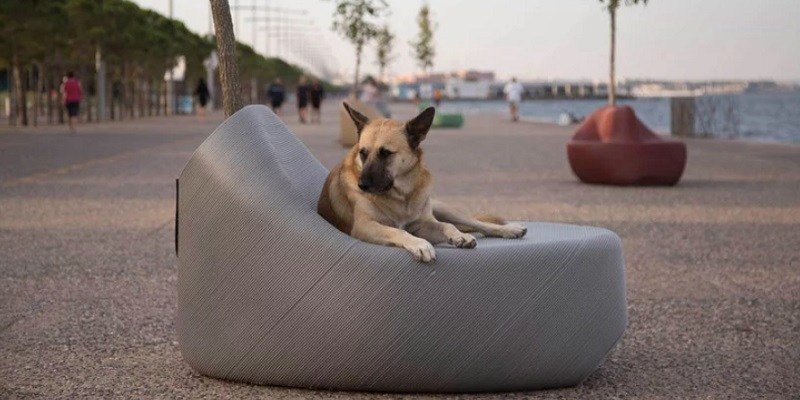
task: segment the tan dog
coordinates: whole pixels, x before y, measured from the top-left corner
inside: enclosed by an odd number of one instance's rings
[[[499,218],[487,216],[475,218],[459,214],[442,203],[431,199],[432,179],[423,162],[423,153],[420,147],[432,123],[435,112],[433,107],[428,108],[406,123],[389,119],[377,119],[372,121],[344,103],[345,108],[357,127],[359,139],[340,164],[332,170],[327,178],[318,203],[318,213],[341,231],[366,242],[405,248],[418,260],[428,262],[436,260],[433,244],[446,242],[460,248],[475,248],[475,236],[460,231],[477,232],[490,237],[519,238],[525,235],[527,228],[516,224],[507,224]]]

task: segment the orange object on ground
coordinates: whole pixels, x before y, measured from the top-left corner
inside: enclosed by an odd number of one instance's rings
[[[664,140],[654,133],[637,118],[632,108],[628,106],[615,107],[607,106],[593,112],[577,130],[574,136],[567,144],[567,152],[570,165],[573,171],[581,181],[588,183],[618,185],[674,185],[680,180],[686,164],[687,153],[686,146],[683,142],[672,140]]]

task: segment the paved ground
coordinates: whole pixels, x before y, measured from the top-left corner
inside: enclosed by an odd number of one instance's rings
[[[573,178],[566,163],[564,145],[570,130],[544,124],[511,124],[494,116],[468,117],[465,130],[432,132],[426,144],[428,161],[436,178],[436,192],[441,198],[478,211],[491,211],[514,218],[592,224],[609,228],[622,235],[627,263],[630,326],[622,342],[587,381],[575,388],[542,392],[484,395],[488,397],[575,398],[799,398],[800,387],[800,146],[697,140],[689,141],[689,162],[684,181],[674,188],[622,188],[581,185]],[[174,179],[193,150],[220,120],[218,116],[205,121],[184,117],[82,127],[80,135],[68,136],[61,127],[16,130],[0,127],[0,398],[263,397],[289,398],[408,397],[404,396],[310,391],[236,384],[199,376],[182,361],[175,337],[176,265],[173,249]],[[324,126],[300,126],[289,116],[290,126],[328,167],[345,153],[334,141],[338,124],[331,112]]]

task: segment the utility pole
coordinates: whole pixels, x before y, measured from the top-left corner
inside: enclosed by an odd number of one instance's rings
[[[208,35],[212,35],[214,34],[213,23],[213,19],[211,7],[210,3],[209,2],[208,15]]]
[[[239,10],[251,10],[251,17],[245,21],[253,21],[257,19],[257,11],[262,10],[265,8],[258,5],[259,4],[247,5],[241,5],[235,4],[232,8],[237,15],[236,20],[236,28],[235,26],[237,32],[236,36],[239,37],[239,30],[238,26],[239,22],[238,13]],[[251,32],[252,36],[252,44],[253,50],[257,52],[257,31],[255,23],[253,23]]]
[[[234,28],[234,36],[236,37],[240,37],[239,28],[240,23],[239,16],[239,9],[238,0],[234,0],[234,4],[232,8],[234,12],[234,21],[235,19]]]
[[[173,66],[170,65],[167,76],[166,93],[167,110],[167,114],[174,114],[175,112],[173,72]],[[172,20],[174,13],[174,5],[173,0],[169,0],[169,19]]]
[[[269,34],[269,32],[265,32],[265,57],[268,58],[270,57],[271,49],[271,37]],[[268,0],[266,0],[266,19],[269,21],[271,8],[270,8]],[[269,26],[269,23],[267,23],[267,26]]]
[[[261,9],[267,12],[267,17],[252,17],[246,21],[253,21],[255,26],[255,22],[265,22],[266,25],[258,29],[265,32],[264,37],[266,45],[265,56],[270,58],[271,54],[271,39],[275,37],[276,41],[275,57],[279,57],[282,53],[281,39],[282,35],[282,30],[287,27],[284,23],[291,22],[301,24],[306,23],[305,27],[314,25],[311,21],[303,19],[298,19],[284,18],[283,15],[308,15],[307,10],[282,8],[278,7],[264,7]]]
[[[99,45],[96,49],[95,57],[96,77],[97,108],[96,117],[98,122],[103,122],[106,118],[106,73],[105,62],[102,58],[102,53]]]

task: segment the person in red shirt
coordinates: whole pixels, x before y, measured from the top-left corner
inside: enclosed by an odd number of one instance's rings
[[[82,90],[80,82],[74,75],[73,71],[69,71],[62,84],[61,90],[64,98],[65,106],[69,116],[68,121],[70,132],[75,133],[76,132],[75,125],[80,109],[80,102],[82,98]]]

